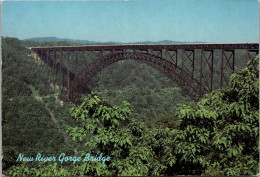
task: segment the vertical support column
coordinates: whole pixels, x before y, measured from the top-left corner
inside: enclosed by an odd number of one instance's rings
[[[153,49],[148,49],[148,54],[153,54]]]
[[[211,52],[210,56],[211,54],[211,82],[210,86],[211,88],[211,92],[213,89],[213,80],[214,66],[214,62],[213,64],[214,60],[214,50],[209,51]]]
[[[54,53],[53,67],[54,72],[53,79],[53,84],[55,90],[55,86],[56,74],[57,74],[56,69],[56,51],[55,49],[53,53]]]
[[[62,58],[63,54],[62,50],[60,50],[60,70],[61,74],[60,79],[60,88],[64,87],[63,86],[64,77],[64,73],[62,69],[62,60],[63,56]]]
[[[54,60],[53,58],[52,68],[54,69]],[[55,50],[52,51],[52,52],[55,58]]]
[[[40,62],[39,59],[39,54],[40,56],[39,51],[34,51],[34,55],[36,55],[36,62]],[[37,72],[36,74],[36,78],[38,81],[39,76],[39,72]]]
[[[191,51],[193,52],[192,57],[192,80],[194,77],[194,72],[195,68],[194,70],[195,66],[195,50]]]
[[[177,48],[175,52],[176,58],[176,66],[178,66],[178,50]]]
[[[148,48],[147,50],[147,54],[150,55],[151,54],[151,50],[153,49]],[[149,57],[148,62],[150,59]],[[135,62],[136,64],[136,61]]]
[[[82,63],[87,63],[86,58],[86,54],[84,49],[82,50],[83,56],[83,57],[84,62]]]
[[[112,61],[114,59],[115,55],[115,49],[112,49]],[[133,53],[135,53],[135,50],[133,50]]]
[[[220,88],[224,87],[223,86],[223,76],[224,72],[223,74],[224,59],[224,49],[222,49],[222,53],[221,62],[221,81],[220,85],[221,83]]]
[[[49,75],[49,64],[50,54],[50,50],[48,50],[47,59],[47,75]]]
[[[78,67],[78,57],[77,52],[78,54],[77,50],[75,50],[75,54],[76,64]]]
[[[43,51],[41,49],[40,54],[40,59],[41,61],[40,60],[41,69],[42,71],[43,63]]]
[[[181,70],[181,75],[183,75],[183,72],[185,68],[184,63],[185,58],[185,54],[186,50],[184,49],[182,49],[182,57]],[[181,84],[183,84],[183,80],[181,78],[180,80]]]
[[[182,49],[182,57],[181,70],[181,75],[183,75],[184,67],[184,61],[185,55],[184,57],[185,51],[185,49]],[[183,84],[183,79],[179,78],[180,83]]]
[[[105,62],[103,59],[104,55],[104,50],[102,48],[101,53],[101,58],[103,62],[102,61],[103,65],[102,68],[104,68]],[[100,72],[101,74],[101,71]]]
[[[94,55],[94,50],[92,49],[89,56],[91,60],[91,62],[93,65],[94,67],[96,63],[96,61]]]
[[[84,62],[82,63],[84,63],[84,67],[88,68],[89,70],[89,67],[86,55],[86,50],[83,49],[83,56],[84,60],[83,58]]]
[[[249,53],[247,48],[246,50],[245,63],[246,67],[247,65],[247,60]]]
[[[233,62],[232,67],[232,71],[234,74],[235,70],[235,50],[232,50],[233,57],[232,60]]]
[[[181,67],[183,72],[184,66],[184,59],[185,49],[182,49],[182,62]]]
[[[69,57],[70,51],[68,51],[67,55],[68,53],[67,60],[67,65],[68,63],[67,70],[67,78],[68,76],[67,81],[67,88],[68,92],[67,93],[69,97],[70,89],[69,91],[70,81],[69,77],[70,79],[69,70]]]
[[[101,48],[101,50],[97,52],[99,52],[97,56],[98,58],[97,57],[98,61],[98,68],[102,68],[104,64],[103,57],[103,50]],[[99,74],[100,76],[101,74],[101,70],[103,69],[100,69]],[[123,49],[124,54],[126,51],[126,49]]]
[[[201,53],[200,66],[200,97],[202,97],[202,61],[203,49],[201,49]]]

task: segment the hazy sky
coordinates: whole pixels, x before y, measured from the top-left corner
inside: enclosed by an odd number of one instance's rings
[[[215,42],[258,42],[259,38],[259,13],[257,0],[147,0],[133,1],[129,0],[127,1],[55,1],[40,1],[36,2],[28,1],[4,1],[2,4],[2,35],[22,39],[37,37],[52,37],[76,39],[89,40],[101,42],[113,41],[119,42],[157,41],[161,40]]]

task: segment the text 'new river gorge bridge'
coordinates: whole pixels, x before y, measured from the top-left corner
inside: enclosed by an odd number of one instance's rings
[[[103,45],[68,46],[40,47],[34,47],[30,48],[34,53],[34,59],[42,61],[47,67],[46,73],[53,72],[56,77],[53,79],[53,83],[61,86],[66,87],[68,95],[75,93],[84,93],[88,83],[95,74],[99,73],[103,69],[112,64],[121,60],[131,59],[145,63],[156,69],[175,82],[182,89],[184,93],[190,96],[193,100],[197,100],[205,94],[215,89],[221,88],[227,85],[230,76],[233,72],[246,66],[247,61],[251,58],[255,57],[259,52],[259,43],[239,43],[221,44],[193,43],[191,44],[137,44]]]

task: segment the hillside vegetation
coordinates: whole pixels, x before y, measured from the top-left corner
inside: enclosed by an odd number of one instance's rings
[[[107,175],[128,176],[159,176],[192,175],[223,176],[254,175],[259,173],[259,127],[258,123],[259,109],[259,99],[258,58],[251,60],[247,67],[237,72],[230,77],[229,86],[206,95],[197,103],[191,102],[189,98],[181,97],[181,90],[173,83],[156,71],[143,64],[127,61],[119,62],[108,67],[99,75],[95,76],[89,86],[94,93],[84,96],[81,104],[62,103],[58,96],[62,92],[57,88],[51,89],[52,75],[47,75],[42,69],[39,64],[30,57],[30,52],[25,46],[29,44],[14,38],[2,38],[3,64],[3,167],[4,175],[19,176],[103,176]],[[75,162],[71,160],[62,163],[58,160],[54,162],[16,162],[19,152],[28,157],[35,157],[38,152],[50,157],[58,157],[62,152],[68,156],[85,158],[87,153],[98,156],[102,153],[106,157],[111,158],[101,161],[85,161]]]

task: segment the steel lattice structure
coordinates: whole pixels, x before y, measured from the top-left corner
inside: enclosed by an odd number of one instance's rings
[[[160,45],[148,44],[104,45],[91,45],[71,47],[72,46],[38,47],[29,48],[34,52],[34,59],[40,59],[47,67],[47,72],[55,72],[55,75],[60,75],[58,81],[55,77],[53,80],[54,83],[58,82],[62,86],[66,86],[69,95],[75,92],[84,93],[88,82],[90,81],[92,77],[106,67],[121,60],[131,59],[145,63],[156,69],[175,82],[178,86],[182,88],[185,94],[189,95],[194,100],[196,100],[214,89],[221,88],[227,84],[230,74],[237,70],[235,53],[239,50],[245,51],[244,66],[248,60],[259,53],[259,47],[258,43],[237,43],[235,44],[165,44]]]

